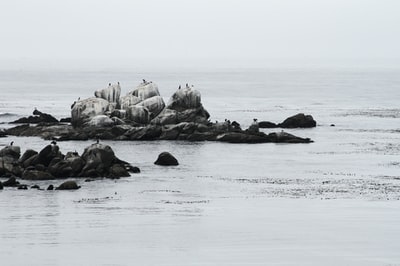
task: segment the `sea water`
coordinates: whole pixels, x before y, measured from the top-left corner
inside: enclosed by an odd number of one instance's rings
[[[400,70],[392,69],[209,69],[205,70],[121,71],[0,71],[0,127],[10,127],[9,122],[32,113],[35,108],[59,118],[70,116],[70,106],[74,101],[92,96],[94,91],[105,87],[110,83],[121,82],[122,96],[136,87],[143,78],[155,82],[166,102],[179,85],[191,84],[202,93],[202,104],[210,112],[212,121],[236,120],[246,129],[255,117],[260,121],[282,122],[286,117],[299,113],[312,114],[318,127],[310,129],[284,129],[289,133],[313,139],[312,144],[233,144],[209,142],[163,141],[101,141],[112,147],[118,157],[140,168],[142,173],[116,180],[101,179],[91,182],[77,180],[82,189],[72,192],[5,189],[0,192],[0,256],[5,265],[400,265],[400,229],[398,225],[400,221]],[[12,140],[24,151],[29,148],[39,150],[49,143],[36,137],[8,137],[0,139],[0,146],[5,146]],[[168,150],[178,159],[180,166],[164,167],[153,165],[159,153]],[[59,142],[61,152],[82,151],[94,140]],[[50,184],[57,185],[63,181],[22,181],[30,185],[37,184],[44,189]],[[267,134],[282,129],[264,129]]]

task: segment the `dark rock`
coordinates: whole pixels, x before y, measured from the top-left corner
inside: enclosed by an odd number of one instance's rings
[[[38,152],[31,149],[28,149],[28,151],[27,149],[19,160],[19,162],[23,164],[24,162],[33,156],[38,154]]]
[[[16,187],[20,190],[27,190],[28,188],[29,187],[25,184],[21,184]]]
[[[36,184],[30,187],[33,189],[39,189],[40,191],[40,186]]]
[[[80,188],[75,181],[69,180],[70,181],[66,181],[56,188],[56,190],[75,190]]]
[[[139,168],[137,167],[129,167],[128,170],[129,172],[134,173],[140,173],[141,172]]]
[[[111,166],[109,172],[109,177],[114,178],[125,177],[129,177],[130,175],[123,165],[119,164],[115,164]]]
[[[232,143],[262,143],[269,142],[267,137],[265,134],[261,133],[256,135],[257,134],[250,134],[235,132],[228,132],[217,136],[216,140],[218,141]]]
[[[267,121],[262,121],[258,123],[260,129],[261,128],[277,128],[278,126],[277,124]]]
[[[2,182],[0,182],[0,190],[3,190],[4,187]]]
[[[36,164],[35,166],[35,170],[40,171],[45,171],[46,169],[46,167],[44,165],[40,164]]]
[[[305,115],[302,113],[300,113],[298,114],[288,118],[278,125],[279,127],[286,128],[307,128],[316,127],[316,122],[311,115]]]
[[[71,118],[69,117],[67,118],[61,118],[60,121],[62,123],[71,123]]]
[[[335,127],[335,124],[332,124],[329,126],[334,127]]]
[[[20,182],[16,181],[16,178],[14,177],[10,177],[10,178],[2,183],[4,187],[15,187],[20,184],[18,183]]]
[[[59,147],[56,145],[48,145],[40,151],[36,160],[32,163],[36,165],[38,164],[42,164],[47,167],[50,163],[55,157],[63,157],[59,150]]]
[[[270,142],[281,143],[309,143],[313,142],[312,140],[308,138],[304,138],[298,137],[288,133],[282,131],[282,132],[268,134],[268,139],[269,137]]]
[[[168,166],[175,165],[179,165],[178,161],[177,160],[173,155],[168,152],[162,152],[158,157],[154,164],[159,165]]]
[[[132,128],[132,129],[125,133],[125,135],[129,137],[130,140],[152,140],[157,139],[161,136],[162,131],[161,127],[156,125],[147,125],[149,126]]]
[[[26,170],[22,173],[22,177],[20,178],[27,180],[50,180],[54,179],[54,176],[49,173],[50,172],[35,170]]]
[[[53,185],[49,185],[47,188],[47,190],[54,190],[54,186]]]
[[[43,113],[37,110],[34,110],[33,114],[35,115],[18,119],[10,123],[30,123],[34,124],[41,123],[58,123],[58,120],[49,114]]]
[[[0,150],[0,157],[9,157],[13,159],[14,160],[18,160],[20,157],[21,153],[20,148],[19,146],[15,146],[9,145]]]

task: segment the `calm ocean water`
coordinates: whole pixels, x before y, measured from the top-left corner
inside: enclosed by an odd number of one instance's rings
[[[107,141],[119,157],[141,168],[142,173],[121,180],[100,180],[87,183],[80,181],[81,190],[71,192],[4,189],[0,194],[0,256],[6,265],[400,265],[400,199],[400,70],[376,69],[277,69],[136,72],[0,71],[0,127],[8,127],[8,122],[31,114],[35,107],[59,118],[70,116],[70,104],[79,97],[85,98],[93,95],[94,90],[105,87],[109,82],[121,82],[123,95],[134,88],[144,78],[158,84],[161,94],[167,101],[180,84],[193,84],[202,94],[202,102],[214,121],[235,120],[247,127],[253,118],[275,122],[300,112],[313,115],[318,124],[317,128],[285,130],[296,135],[313,138],[313,144],[231,144],[207,142],[194,143],[177,141],[129,142]],[[0,148],[13,140],[23,151],[29,148],[40,150],[47,142],[37,138],[0,138]],[[152,164],[161,151],[168,151],[175,155],[181,164],[177,167],[163,168]],[[76,150],[80,152],[93,141],[81,142],[59,142],[62,152]],[[61,182],[55,181],[36,182],[42,187]]]

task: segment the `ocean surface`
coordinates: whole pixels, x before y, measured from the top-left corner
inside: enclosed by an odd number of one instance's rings
[[[140,168],[142,173],[117,180],[102,179],[91,182],[77,181],[82,188],[72,192],[5,189],[0,192],[0,251],[1,265],[370,265],[390,266],[400,264],[400,69],[212,69],[208,70],[120,71],[0,71],[0,128],[10,127],[9,122],[32,113],[35,108],[60,118],[70,116],[70,106],[78,98],[91,97],[95,90],[106,87],[109,82],[121,82],[123,96],[136,87],[143,78],[155,82],[166,102],[179,85],[191,84],[202,93],[202,104],[210,112],[212,121],[235,120],[245,129],[255,117],[260,121],[280,122],[297,113],[311,114],[317,122],[317,128],[284,130],[289,133],[313,139],[312,144],[233,144],[209,142],[165,141],[102,141],[111,146],[118,157]],[[49,142],[33,137],[0,137],[0,149],[12,140],[24,151],[29,148],[41,150]],[[161,167],[153,164],[161,151],[170,151],[181,164],[175,167]],[[95,141],[59,142],[61,152],[81,151]],[[59,185],[61,181],[22,182],[30,185],[37,184],[44,188],[50,184]],[[281,129],[263,130],[271,133]]]

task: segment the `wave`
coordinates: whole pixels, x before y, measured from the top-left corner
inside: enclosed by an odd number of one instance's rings
[[[0,118],[12,117],[16,117],[19,115],[12,113],[6,112],[4,113],[0,113]]]

